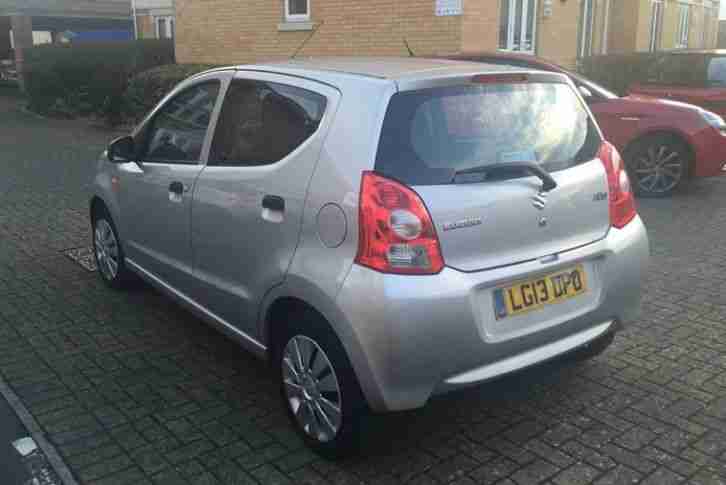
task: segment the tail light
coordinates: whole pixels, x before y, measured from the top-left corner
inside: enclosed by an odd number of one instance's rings
[[[622,228],[635,218],[637,214],[636,209],[635,202],[628,176],[621,157],[616,148],[608,142],[604,142],[601,147],[598,156],[604,165],[607,174],[609,194],[609,209],[611,225],[616,228]]]
[[[412,190],[404,185],[371,172],[364,172],[361,185],[359,211],[359,244],[355,263],[386,273],[403,274],[437,274],[443,269],[444,264],[437,235],[429,213],[420,197]]]

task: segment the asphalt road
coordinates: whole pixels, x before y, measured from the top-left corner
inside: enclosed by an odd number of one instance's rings
[[[0,483],[11,485],[19,485],[24,483],[28,479],[26,471],[19,455],[12,446],[12,442],[20,438],[28,436],[26,429],[17,418],[14,412],[4,399],[0,398]]]

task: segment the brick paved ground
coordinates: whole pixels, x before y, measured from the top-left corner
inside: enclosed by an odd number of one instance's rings
[[[96,278],[62,255],[63,249],[86,246],[88,239],[85,190],[92,164],[109,135],[72,123],[42,120],[18,112],[9,101],[0,99],[0,374],[14,388],[81,483],[106,484],[316,483],[515,484],[668,484],[686,482],[704,485],[726,483],[726,297],[724,293],[726,253],[726,179],[699,181],[673,200],[641,201],[642,212],[651,232],[654,255],[646,286],[642,318],[621,335],[605,355],[589,363],[560,368],[549,366],[467,392],[435,400],[424,410],[374,420],[365,455],[338,465],[324,462],[307,452],[288,428],[267,368],[149,287],[121,295],[105,289]]]

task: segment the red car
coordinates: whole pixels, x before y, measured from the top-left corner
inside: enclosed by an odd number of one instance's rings
[[[652,64],[648,67],[647,80],[631,85],[628,90],[630,94],[669,99],[690,103],[711,111],[722,116],[726,116],[726,50],[679,50],[655,54]]]
[[[714,176],[726,173],[726,123],[721,116],[693,105],[645,96],[633,95],[621,97],[590,81],[553,63],[528,55],[504,53],[457,54],[447,58],[558,72],[567,75],[579,89],[597,120],[607,140],[614,144],[623,156],[635,190],[639,195],[656,197],[669,195],[691,177],[701,177]]]

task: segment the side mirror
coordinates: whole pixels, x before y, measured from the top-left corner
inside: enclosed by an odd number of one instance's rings
[[[135,145],[133,137],[129,136],[123,136],[112,141],[107,148],[107,158],[112,163],[123,163],[133,161],[135,154]]]
[[[578,89],[582,97],[587,101],[588,101],[592,100],[593,96],[593,94],[590,89],[583,85],[578,85]]]

